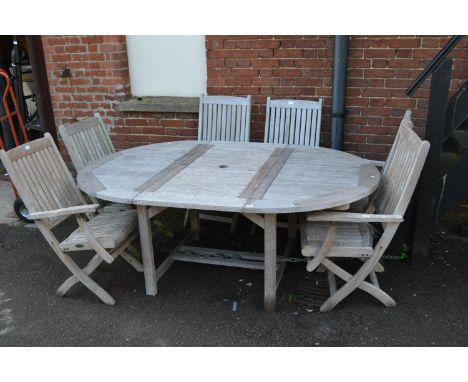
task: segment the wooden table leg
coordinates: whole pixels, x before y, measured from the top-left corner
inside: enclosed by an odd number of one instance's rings
[[[277,225],[277,218],[276,214],[265,214],[264,217],[265,224],[264,231],[264,254],[265,258],[264,263],[264,306],[266,311],[273,312],[276,306],[276,277],[277,245],[276,241]]]
[[[157,294],[156,274],[155,269],[154,255],[152,239],[151,223],[148,217],[148,207],[138,205],[137,207],[139,228],[143,263],[145,282],[146,290],[146,294],[153,296]]]

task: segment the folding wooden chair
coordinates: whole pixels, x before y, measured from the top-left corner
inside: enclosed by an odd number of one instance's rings
[[[99,113],[95,113],[93,118],[88,118],[73,124],[59,126],[59,131],[74,166],[77,171],[100,159],[113,154],[116,152],[109,135],[108,130],[103,121]],[[132,209],[132,206],[118,203],[110,203],[100,210],[100,212],[122,211]],[[98,199],[88,195],[87,197],[94,203],[99,203]]]
[[[89,276],[103,261],[111,263],[119,254],[138,271],[143,272],[142,264],[132,256],[133,248],[130,244],[138,238],[137,215],[136,211],[130,210],[94,215],[100,204],[87,204],[66,166],[50,134],[46,133],[45,137],[22,145],[7,152],[0,150],[0,157],[12,180],[30,213],[28,217],[34,221],[42,234],[57,255],[73,275],[60,286],[57,292],[61,297],[74,285],[80,282],[93,292],[106,304],[111,305],[115,304],[115,300]],[[76,217],[79,227],[60,243],[51,230],[72,215]],[[84,268],[80,269],[67,252],[92,250],[97,253]]]
[[[268,143],[291,144],[318,147],[320,143],[320,137],[321,117],[323,100],[315,101],[284,99],[273,100],[269,97],[267,98],[264,142]]]
[[[221,141],[244,142],[249,142],[250,127],[251,97],[215,96],[202,95],[200,98],[199,108],[198,141]],[[192,211],[192,227],[198,227],[200,219],[214,221],[231,224],[231,234],[235,231],[239,215],[235,213],[233,217],[217,215]],[[189,212],[187,210],[184,221],[184,227],[188,222]]]
[[[331,296],[323,304],[320,308],[322,312],[330,311],[355,289],[360,288],[375,297],[386,306],[394,306],[395,302],[389,295],[380,289],[375,272],[381,270],[381,266],[378,262],[394,236],[407,208],[422,170],[429,148],[429,143],[420,139],[412,129],[411,112],[407,111],[401,123],[394,143],[382,170],[379,188],[371,198],[369,206],[365,213],[339,212],[329,211],[308,214],[301,224],[302,255],[312,258],[307,263],[307,270],[311,272],[321,266],[327,269]],[[333,262],[331,258],[351,258],[361,258],[363,264],[353,276]],[[381,223],[383,232],[376,245],[373,245],[372,233],[370,223]],[[334,275],[344,280],[345,284],[337,290]],[[364,281],[368,276],[370,282]]]

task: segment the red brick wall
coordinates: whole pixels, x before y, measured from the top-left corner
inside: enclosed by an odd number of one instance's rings
[[[240,95],[252,95],[253,105],[252,109],[251,140],[262,140],[265,120],[265,105],[267,97],[282,98],[313,99],[324,98],[324,104],[322,126],[328,126],[329,120],[331,89],[331,79],[333,60],[333,36],[207,36],[206,40],[208,75],[207,94]],[[323,128],[322,142],[328,142],[328,129]]]
[[[56,124],[72,122],[99,111],[105,116],[106,122],[113,126],[113,139],[118,149],[160,141],[192,138],[196,136],[197,114],[151,113],[117,112],[116,103],[130,95],[130,89],[125,40],[124,36],[45,36],[43,39]],[[269,95],[279,98],[324,99],[324,110],[322,122],[322,145],[329,146],[329,121],[333,56],[333,36],[206,36],[208,75],[208,94],[253,95],[252,122],[252,140],[261,140],[263,135],[265,99]],[[411,98],[404,96],[404,90],[446,42],[448,37],[432,36],[351,36],[350,40],[347,100],[348,115],[345,120],[345,150],[373,159],[385,159],[391,145],[399,122],[406,108],[413,109],[418,132],[423,134],[430,80]],[[468,43],[466,37],[450,55],[454,58],[453,89],[468,78]],[[59,72],[65,65],[71,69],[72,78],[60,79]]]
[[[428,36],[351,36],[349,43],[347,92],[344,146],[345,150],[367,158],[384,160],[391,146],[399,123],[406,109],[412,109],[419,134],[423,134],[427,109],[430,79],[409,99],[403,92],[446,42],[448,37]],[[252,138],[256,140],[263,138],[264,108],[267,96],[309,99],[324,98],[324,110],[322,124],[322,145],[329,146],[329,118],[332,88],[333,36],[207,36],[208,94],[252,95],[254,104],[252,111]],[[468,78],[468,42],[465,38],[450,55],[454,61],[452,90]]]
[[[83,118],[92,116],[97,111],[101,113],[106,124],[113,126],[112,133],[112,138],[117,149],[121,149],[145,144],[171,140],[183,139],[196,136],[197,114],[151,113],[138,113],[120,112],[116,110],[116,105],[130,96],[130,83],[125,36],[43,36],[43,42],[53,109],[57,125],[75,122]],[[60,72],[63,67],[69,67],[72,75],[68,78],[60,78]],[[62,146],[62,153],[66,153]]]

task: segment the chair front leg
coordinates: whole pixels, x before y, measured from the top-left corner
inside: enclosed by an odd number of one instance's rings
[[[60,296],[64,296],[66,292],[72,288],[75,285],[80,282],[80,281],[76,275],[73,275],[63,282],[61,286],[57,290],[57,294]],[[88,263],[82,270],[88,276],[98,268],[100,264],[104,261],[101,256],[96,254]]]
[[[396,304],[394,300],[385,292],[372,284],[365,281],[363,281],[356,287],[368,293],[377,299],[381,302],[388,307],[395,306]],[[323,264],[328,270],[336,275],[346,282],[348,282],[352,279],[353,275],[352,275],[337,265],[329,259],[324,259]],[[325,305],[330,298],[334,296],[333,294],[320,308],[322,312],[326,312],[331,310],[337,305],[339,301],[334,305],[330,308]]]
[[[64,253],[61,249],[58,241],[47,226],[43,223],[39,221],[35,221],[37,226],[56,254],[63,263],[78,280],[103,301],[106,305],[114,305],[115,301],[107,292],[89,277],[87,273],[83,270],[72,260],[70,256]],[[96,260],[90,268],[97,262]]]
[[[330,311],[341,301],[357,288],[366,281],[364,281],[374,269],[394,235],[398,227],[399,223],[389,223],[386,228],[382,236],[375,247],[373,255],[364,263],[354,276],[351,277],[338,291],[327,299],[321,307],[321,311]],[[379,298],[386,306],[392,306],[396,305],[395,301],[389,296],[374,285],[366,283],[384,294],[379,293],[380,297],[384,297],[384,302]],[[324,261],[324,265],[328,267],[328,266]]]

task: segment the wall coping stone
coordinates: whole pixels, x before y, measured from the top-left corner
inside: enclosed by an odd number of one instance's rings
[[[128,100],[122,101],[117,104],[117,111],[134,112],[165,112],[188,113],[199,113],[199,97],[171,97],[159,96],[157,97],[135,97]]]

